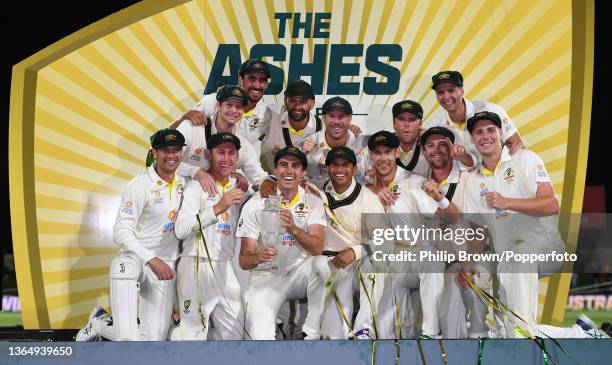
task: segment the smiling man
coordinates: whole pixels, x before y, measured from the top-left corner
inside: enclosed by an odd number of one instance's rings
[[[211,194],[216,193],[216,184],[211,176],[204,171],[210,166],[208,159],[203,155],[207,149],[206,142],[213,134],[223,132],[235,134],[241,141],[241,155],[235,167],[242,169],[250,184],[258,186],[268,175],[261,167],[257,152],[246,137],[236,133],[238,124],[244,113],[244,109],[249,101],[245,92],[237,85],[226,85],[218,89],[216,96],[216,113],[211,116],[210,122],[205,125],[195,125],[189,120],[184,122],[177,128],[185,137],[188,146],[184,149],[182,162],[186,163],[180,167],[179,174],[191,177],[199,181],[205,191]]]
[[[385,275],[371,273],[371,267],[367,252],[371,252],[369,247],[372,237],[370,233],[377,228],[388,228],[389,224],[383,207],[376,195],[354,180],[357,160],[353,151],[344,145],[331,148],[325,160],[330,179],[324,186],[324,199],[329,221],[325,237],[325,254],[331,257],[329,264],[333,294],[328,296],[322,323],[322,333],[324,338],[335,339],[347,339],[351,336],[360,339],[376,337],[377,331],[374,318],[377,314],[377,302],[370,304],[368,297],[380,297],[372,293],[382,291]],[[359,293],[359,310],[353,324],[353,297],[354,293]],[[367,237],[371,240],[364,243],[362,237]]]
[[[320,326],[324,302],[325,278],[322,273],[327,260],[320,256],[323,250],[323,237],[326,218],[321,198],[306,193],[299,185],[308,164],[305,155],[295,147],[287,147],[276,152],[274,159],[278,193],[282,198],[280,220],[285,233],[281,233],[281,242],[277,247],[273,247],[267,242],[263,242],[262,211],[266,204],[258,191],[243,207],[236,234],[241,240],[239,263],[242,269],[251,271],[245,296],[246,308],[246,330],[254,340],[271,340],[275,338],[276,327],[275,323],[280,307],[286,300],[308,298],[308,312],[303,328],[306,339],[319,339],[321,335]],[[267,268],[260,264],[276,261],[278,269]]]
[[[389,217],[390,223],[395,227],[421,227],[424,223],[424,219],[436,216],[452,218],[457,212],[456,206],[438,191],[438,186],[433,180],[420,177],[418,183],[412,182],[419,175],[412,175],[407,179],[399,182],[395,180],[397,170],[396,159],[399,154],[399,138],[389,131],[380,131],[371,136],[368,144],[375,173],[374,184],[387,189],[390,195],[383,198],[379,195],[387,213],[391,213]],[[394,300],[401,301],[408,294],[409,289],[418,287],[423,311],[422,335],[430,337],[438,336],[440,331],[437,310],[443,285],[443,265],[439,269],[437,263],[408,262],[397,265],[400,271],[385,276],[384,290],[379,299],[381,318],[379,328],[382,338],[399,338],[399,331],[396,326]],[[396,250],[411,252],[434,251],[427,241],[411,242],[407,247],[397,246]],[[407,333],[402,331],[403,336]],[[370,187],[376,190],[375,186]]]
[[[265,170],[271,173],[274,166],[273,162],[275,153],[282,148],[294,146],[302,149],[303,153],[309,151],[312,147],[313,142],[307,139],[313,134],[322,130],[323,126],[322,120],[312,112],[315,104],[315,95],[311,85],[302,80],[298,80],[288,85],[284,93],[284,110],[270,123],[269,130],[261,146],[262,162]],[[306,146],[307,150],[301,148],[305,140],[311,146]]]
[[[178,211],[182,201],[185,179],[176,173],[180,162],[185,139],[181,133],[172,129],[162,129],[150,137],[155,162],[146,172],[135,177],[123,191],[121,203],[113,230],[113,241],[121,248],[110,263],[110,301],[113,315],[111,327],[109,323],[110,318],[104,309],[97,307],[91,313],[88,324],[77,335],[77,341],[88,341],[100,335],[111,340],[144,340],[157,341],[166,339],[171,320],[175,283],[175,274],[173,268],[178,252],[178,241],[173,230]]]
[[[475,338],[487,337],[489,329],[486,320],[488,309],[487,305],[480,300],[473,291],[461,289],[457,280],[457,274],[461,264],[457,263],[447,264],[443,292],[440,307],[440,328],[443,337],[452,339]],[[463,170],[459,167],[460,163],[452,158],[455,136],[452,131],[444,127],[432,127],[423,132],[421,136],[421,143],[424,155],[430,167],[428,178],[432,179],[440,193],[457,206],[458,210],[462,211],[461,192],[462,186],[459,186]],[[491,267],[486,263],[479,263],[478,267],[480,274],[476,279],[479,286],[485,289],[490,288],[490,277]],[[434,246],[445,251],[455,253],[464,247],[447,241],[443,241]],[[453,228],[460,228],[458,225]]]
[[[514,154],[520,149],[525,147],[516,127],[504,109],[499,105],[486,101],[470,101],[464,97],[464,84],[463,75],[457,71],[442,71],[432,76],[432,88],[435,92],[437,100],[442,109],[435,113],[425,124],[425,128],[440,126],[450,129],[456,135],[456,144],[464,147],[471,153],[478,157],[477,150],[470,139],[470,135],[466,128],[468,119],[478,112],[487,111],[493,112],[499,115],[502,122],[503,142],[508,146],[510,154]]]
[[[505,251],[517,254],[545,254],[565,252],[565,244],[558,230],[556,216],[559,212],[559,203],[542,159],[530,150],[522,149],[511,155],[508,148],[502,144],[502,130],[504,125],[500,116],[492,112],[486,111],[474,114],[466,123],[473,143],[482,157],[482,162],[475,171],[467,174],[462,197],[465,213],[473,213],[470,217],[473,223],[486,227],[491,235],[494,251],[500,254]],[[588,318],[582,314],[573,327],[563,328],[537,324],[539,278],[558,272],[563,262],[547,260],[523,263],[511,259],[500,261],[497,266],[500,298],[513,312],[507,315],[516,322],[505,321],[505,333],[508,338],[523,337],[529,334],[539,336],[543,333],[554,338],[596,338],[609,337]],[[473,262],[463,262],[461,284],[466,288],[466,283],[477,271]],[[468,245],[468,250],[478,251]]]
[[[259,146],[257,142],[262,136],[266,134],[273,114],[273,111],[262,100],[263,96],[267,90],[270,78],[270,70],[269,66],[265,61],[257,59],[248,59],[238,68],[238,85],[245,91],[248,101],[244,108],[244,114],[236,125],[235,132],[248,140],[255,148],[255,152],[259,153]],[[178,120],[171,125],[171,128],[177,128],[183,121],[187,120],[191,121],[193,125],[202,125],[207,123],[207,119],[213,116],[218,109],[217,103],[216,92],[202,97],[198,103]]]
[[[212,318],[220,338],[224,340],[239,340],[243,338],[243,312],[241,290],[232,262],[236,241],[234,237],[241,204],[250,196],[237,187],[236,179],[231,177],[238,159],[241,146],[239,138],[229,133],[219,133],[211,136],[207,141],[206,157],[210,160],[211,166],[207,172],[213,176],[218,186],[219,193],[210,195],[202,190],[198,182],[192,180],[186,184],[184,195],[184,201],[179,211],[175,226],[176,237],[182,240],[181,257],[177,269],[177,291],[180,317],[179,337],[184,340],[206,340],[209,330],[209,318]]]
[[[323,118],[326,129],[312,135],[309,139],[313,141],[312,146],[312,150],[308,152],[308,158],[309,166],[307,172],[308,180],[319,188],[322,188],[324,183],[328,180],[328,175],[325,164],[325,157],[331,148],[339,146],[345,146],[351,149],[355,152],[357,160],[357,171],[355,175],[357,181],[365,181],[365,176],[367,169],[366,163],[367,157],[365,150],[369,135],[362,135],[356,136],[350,129],[352,118],[353,110],[348,100],[340,97],[333,97],[324,102],[322,108]]]
[[[399,149],[400,153],[396,160],[397,167],[401,169],[399,173],[407,176],[413,173],[423,176],[428,175],[429,167],[422,153],[419,141],[420,131],[423,121],[423,110],[420,104],[411,100],[403,100],[393,105],[392,109],[393,119],[393,129],[400,142]],[[372,168],[371,159],[367,158],[367,168],[370,172]],[[364,151],[369,154],[369,148]]]

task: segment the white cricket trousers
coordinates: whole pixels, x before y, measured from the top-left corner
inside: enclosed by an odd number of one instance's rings
[[[406,312],[399,307],[404,302],[404,298],[409,295],[410,289],[418,288],[422,309],[422,319],[421,334],[429,336],[438,336],[440,332],[438,313],[444,282],[444,264],[437,262],[407,262],[395,262],[391,265],[393,273],[387,273],[382,296],[379,300],[379,309],[380,314],[379,335],[382,339],[400,338],[398,331],[398,325],[404,328],[409,327],[413,324],[398,323],[396,314],[399,310],[400,314]],[[428,246],[417,247],[410,249],[415,251],[418,258],[420,250],[429,251],[435,250]],[[403,248],[397,247],[396,252],[403,250]]]
[[[210,261],[205,257],[198,258],[191,256],[184,256],[180,258],[177,270],[177,283],[178,307],[180,314],[179,338],[185,340],[207,340],[209,328],[209,320],[212,318],[218,337],[223,340],[243,340],[243,326],[244,316],[241,293],[241,288],[234,270],[232,261]]]
[[[351,327],[354,332],[366,329],[374,338],[378,328],[376,316],[378,315],[378,300],[384,287],[385,278],[384,274],[377,274],[360,272],[359,268],[362,264],[361,260],[352,263],[344,268],[337,268],[329,262],[333,258],[328,258],[328,267],[331,275],[329,278],[331,286],[327,288],[325,306],[322,324],[322,335],[324,339],[349,339]],[[359,310],[353,324],[353,297],[355,293],[359,293]],[[336,293],[336,298],[332,295],[331,288]],[[364,284],[367,290],[367,295],[363,288]],[[361,274],[361,281],[358,275]]]
[[[169,280],[159,280],[153,271],[135,253],[128,251],[121,251],[112,259],[110,267],[110,295],[113,320],[114,337],[110,327],[103,323],[98,323],[106,328],[102,332],[104,336],[112,340],[123,340],[134,341],[138,340],[159,341],[167,339],[171,319],[175,286],[175,279]],[[174,263],[166,262],[170,267],[174,267]]]
[[[499,263],[497,269],[500,288],[500,299],[519,316],[528,323],[527,324],[510,314],[518,326],[534,335],[539,336],[543,333],[554,338],[585,338],[590,337],[576,325],[565,328],[536,324],[537,317],[539,278],[558,272],[563,262],[543,261],[522,263],[514,260],[506,260]],[[554,251],[561,253],[565,252],[565,246],[563,241],[557,240],[539,243],[522,241],[513,245],[511,250],[518,254],[545,254]],[[520,338],[524,336],[517,332],[515,325],[506,319],[505,323],[506,337],[511,338]]]
[[[460,339],[488,337],[489,328],[486,319],[488,312],[488,304],[483,301],[471,288],[463,289],[458,282],[460,263],[455,263],[448,267],[445,276],[444,288],[440,305],[439,317],[441,333],[444,339]],[[475,284],[490,294],[493,294],[491,272],[492,265],[479,265],[476,265],[480,275],[474,276]],[[468,326],[468,313],[469,315],[469,329]]]
[[[282,273],[271,271],[251,271],[245,296],[246,316],[246,329],[252,340],[275,340],[276,320],[280,307],[286,300],[308,298],[307,315],[303,329],[309,338],[318,339],[321,334],[320,326],[324,303],[327,259],[322,256],[310,256],[288,273]]]

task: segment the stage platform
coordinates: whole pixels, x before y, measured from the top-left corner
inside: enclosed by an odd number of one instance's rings
[[[192,364],[267,364],[316,365],[331,364],[335,365],[356,364],[371,365],[374,349],[374,364],[423,364],[417,340],[402,340],[397,342],[388,340],[371,341],[367,340],[352,341],[339,340],[335,341],[240,341],[178,342],[68,342],[0,341],[0,364],[76,364],[99,365],[120,364],[177,364],[181,365]],[[545,364],[542,350],[531,340],[484,340],[481,364],[510,365]],[[550,340],[545,340],[545,348],[557,364],[610,364],[612,359],[612,339],[595,340],[559,340],[560,344],[574,360],[569,358]],[[478,364],[479,340],[442,340],[447,365]],[[426,364],[444,364],[439,340],[421,340],[421,345]],[[42,356],[42,347],[58,348],[54,353],[71,352],[69,356]],[[16,355],[25,351],[30,353],[38,351],[39,355]],[[555,363],[549,359],[548,364]]]

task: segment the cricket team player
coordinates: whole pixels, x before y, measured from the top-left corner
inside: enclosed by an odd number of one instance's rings
[[[157,341],[166,339],[171,319],[175,286],[175,273],[173,267],[178,255],[178,241],[175,235],[174,226],[183,198],[186,178],[176,173],[180,163],[185,140],[181,133],[172,129],[162,129],[151,136],[151,147],[156,160],[145,172],[135,177],[124,189],[116,221],[113,230],[113,240],[121,249],[110,262],[110,303],[113,316],[112,325],[108,313],[101,307],[94,308],[87,324],[77,335],[77,341],[90,341],[99,335],[112,340],[124,340],[131,341],[144,340]]]
[[[311,85],[301,79],[288,85],[284,93],[284,108],[278,113],[273,114],[278,117],[270,123],[269,130],[264,139],[261,146],[262,164],[265,170],[271,173],[274,167],[274,154],[283,148],[294,146],[299,148],[304,152],[312,149],[314,142],[307,138],[323,129],[323,121],[316,115],[312,111],[315,105],[315,95]],[[302,148],[304,143],[308,145]]]
[[[370,155],[376,175],[376,183],[389,188],[395,194],[391,204],[384,205],[393,226],[420,227],[424,225],[423,219],[427,217],[432,218],[436,215],[445,216],[451,216],[458,213],[457,208],[451,203],[438,191],[437,186],[433,180],[426,178],[418,188],[407,181],[397,183],[394,179],[393,171],[397,169],[396,160],[399,154],[399,140],[395,134],[387,131],[383,131],[373,134],[369,141]],[[438,308],[443,285],[443,263],[427,263],[428,267],[421,263],[414,263],[406,262],[395,266],[394,273],[386,275],[385,288],[381,298],[379,310],[381,314],[380,327],[381,338],[398,338],[401,325],[396,323],[395,314],[400,310],[396,306],[407,293],[409,288],[418,287],[423,311],[423,323],[421,327],[421,335],[432,338],[439,336]],[[398,242],[397,251],[410,250],[417,252],[434,250],[427,242]]]
[[[373,229],[390,227],[384,208],[375,194],[355,181],[357,158],[352,150],[344,145],[331,148],[325,160],[330,179],[323,188],[323,197],[328,219],[328,227],[325,234],[325,254],[331,257],[329,264],[329,285],[322,325],[323,339],[347,339],[351,337],[359,339],[374,338],[377,332],[376,321],[378,306],[377,301],[371,302],[371,298],[379,298],[384,285],[384,274],[376,274],[372,272],[369,256]],[[352,316],[353,310],[353,296],[356,292],[359,297],[359,310],[353,324]]]
[[[524,146],[523,142],[514,124],[504,109],[500,105],[485,101],[470,101],[464,97],[464,83],[463,76],[459,71],[442,71],[432,76],[432,88],[435,92],[436,98],[442,109],[435,113],[424,125],[425,129],[436,126],[441,126],[450,129],[455,135],[456,140],[455,144],[466,148],[468,152],[474,156],[479,157],[477,150],[471,141],[469,133],[466,128],[468,119],[478,112],[485,111],[493,112],[499,115],[502,121],[503,141],[509,148],[510,153],[513,154]]]
[[[241,121],[244,112],[244,108],[249,102],[246,92],[237,85],[225,85],[216,92],[217,110],[210,118],[210,123],[195,126],[189,119],[182,122],[177,128],[185,137],[187,145],[183,152],[183,163],[179,170],[180,174],[190,176],[199,181],[208,193],[213,194],[216,190],[216,184],[211,176],[204,171],[209,167],[209,161],[205,158],[204,154],[207,149],[206,142],[213,134],[223,132],[235,134],[241,140],[242,152],[236,166],[244,172],[250,184],[258,186],[269,175],[263,171],[257,153],[247,138],[237,132],[237,123]]]
[[[414,225],[437,216],[450,221],[458,211],[474,214],[471,224],[487,228],[494,252],[512,251],[517,254],[565,252],[553,217],[560,209],[541,158],[522,147],[523,143],[507,113],[494,103],[469,101],[463,97],[463,77],[458,71],[442,71],[431,78],[441,109],[423,127],[423,107],[407,99],[392,106],[394,133],[383,131],[368,137],[351,132],[352,107],[346,99],[333,96],[322,105],[323,122],[313,113],[314,93],[309,83],[299,80],[288,85],[283,106],[276,109],[261,102],[271,74],[265,61],[249,59],[239,67],[238,85],[223,86],[214,94],[205,97],[169,129],[161,130],[150,138],[156,163],[126,186],[114,231],[114,240],[122,249],[112,260],[110,276],[112,318],[102,307],[96,307],[76,339],[89,340],[101,336],[114,340],[162,340],[168,337],[174,294],[178,293],[179,339],[208,340],[211,323],[220,339],[274,339],[280,307],[288,300],[307,300],[307,314],[302,329],[304,339],[337,338],[399,338],[403,325],[394,318],[410,288],[418,288],[423,314],[421,334],[424,338],[474,338],[487,336],[486,305],[467,287],[470,280],[482,287],[489,285],[488,269],[470,262],[452,265],[451,272],[459,275],[444,281],[442,269],[411,267],[402,274],[378,274],[367,264],[372,262],[371,244],[364,242],[360,213],[371,212],[386,218],[377,225]],[[506,337],[546,334],[553,337],[606,337],[592,321],[582,315],[570,329],[536,325],[538,276],[556,272],[561,264],[501,262],[495,270],[500,283],[500,298],[517,314],[503,324]],[[276,176],[276,182],[265,183],[283,197],[280,216],[284,232],[277,247],[262,239],[261,214],[269,188],[250,197],[250,185],[259,186],[268,176],[260,164],[259,153],[265,167]],[[234,236],[241,239],[240,268],[251,271],[247,289],[242,292],[230,260],[234,255]],[[430,242],[419,242],[416,249],[396,240],[394,250],[437,250]],[[352,295],[359,289],[360,309],[352,322]],[[306,190],[299,185],[304,179],[316,187]],[[485,246],[472,243],[466,250],[472,252]],[[265,265],[275,261],[278,270]],[[181,249],[176,274],[173,270]],[[237,167],[247,176],[235,174]]]
[[[212,196],[203,191],[199,183],[193,180],[187,183],[184,193],[184,201],[175,223],[175,232],[178,239],[182,240],[180,258],[177,269],[177,290],[180,315],[179,338],[185,340],[206,340],[211,317],[221,340],[243,340],[243,323],[244,315],[242,303],[241,288],[232,264],[235,248],[235,232],[238,221],[240,207],[248,197],[237,185],[236,179],[230,176],[235,169],[241,147],[240,139],[231,133],[216,133],[207,140],[206,158],[210,161],[210,167],[207,172],[213,176],[218,186],[218,193]]]
[[[325,279],[324,274],[326,261],[322,256],[324,230],[327,224],[323,204],[320,198],[306,192],[299,184],[308,165],[306,156],[296,147],[287,147],[276,152],[274,163],[278,193],[282,198],[280,218],[284,229],[278,245],[274,246],[267,242],[263,242],[261,213],[265,206],[264,200],[260,193],[256,193],[243,207],[235,237],[242,238],[239,262],[241,269],[251,271],[245,295],[246,315],[245,327],[251,338],[257,340],[273,340],[275,336],[277,315],[280,307],[286,301],[292,299],[308,298],[308,313],[303,327],[304,339],[321,339],[321,317],[325,300],[324,295]],[[274,261],[279,269],[265,269],[259,265]]]
[[[559,204],[542,159],[530,150],[522,149],[511,155],[508,147],[502,145],[502,130],[504,125],[500,116],[493,112],[485,111],[474,114],[467,122],[467,129],[471,135],[472,141],[482,158],[482,163],[472,172],[466,174],[463,195],[464,213],[474,213],[471,217],[474,223],[487,227],[492,237],[494,252],[499,253],[532,254],[565,253],[565,245],[558,230],[555,216],[559,211]],[[554,338],[571,338],[608,337],[585,316],[581,316],[575,325],[565,328],[536,324],[539,277],[557,272],[563,262],[553,261],[524,262],[513,260],[501,260],[496,267],[499,281],[500,300],[514,311],[505,322],[505,332],[507,338],[547,335]],[[463,286],[478,271],[473,262],[462,262],[462,271],[466,274],[460,278]]]
[[[237,81],[238,85],[245,93],[248,100],[244,108],[244,114],[236,124],[235,133],[247,139],[249,143],[255,147],[255,151],[258,155],[260,150],[258,143],[267,132],[271,122],[274,112],[271,107],[263,102],[262,98],[268,87],[271,74],[270,67],[265,61],[251,58],[242,63],[239,68]],[[178,120],[171,125],[171,128],[176,128],[186,120],[189,120],[194,126],[207,124],[207,119],[211,117],[218,111],[217,98],[217,92],[204,96],[198,101],[192,109],[188,111]]]
[[[439,311],[440,330],[443,338],[483,338],[488,336],[489,328],[486,322],[486,316],[488,312],[487,304],[478,297],[472,289],[462,289],[457,280],[458,271],[461,266],[459,262],[447,264],[445,275],[444,286]],[[463,170],[460,166],[460,162],[453,159],[455,137],[452,131],[444,127],[431,127],[422,133],[421,140],[424,155],[430,167],[428,177],[437,184],[438,191],[457,206],[459,212],[463,210],[460,194],[456,194],[462,187],[458,187]],[[479,263],[478,268],[480,274],[474,278],[479,286],[491,292],[491,269],[487,263]],[[443,241],[433,245],[438,249],[457,254],[459,250],[464,250],[464,244],[460,245],[454,242]],[[462,226],[454,225],[455,229]]]
[[[367,170],[365,149],[367,142],[369,136],[365,135],[356,136],[350,129],[353,111],[351,104],[346,99],[339,97],[334,97],[327,100],[322,106],[322,110],[325,129],[314,134],[309,139],[313,141],[311,150],[305,149],[304,150],[308,157],[308,167],[306,174],[309,182],[321,189],[329,177],[326,170],[325,159],[330,149],[337,146],[345,146],[355,151],[357,159],[357,166],[358,170],[355,176],[358,181],[365,181],[366,172]]]

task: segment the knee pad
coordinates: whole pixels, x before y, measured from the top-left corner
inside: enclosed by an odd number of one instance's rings
[[[142,271],[141,261],[133,254],[118,254],[112,259],[110,267],[110,273],[109,278],[112,280],[137,280],[140,278]]]

